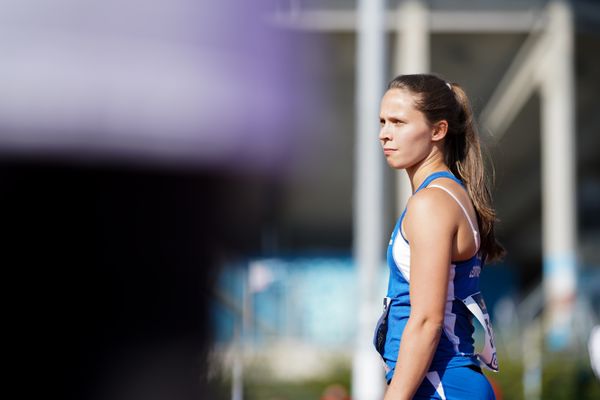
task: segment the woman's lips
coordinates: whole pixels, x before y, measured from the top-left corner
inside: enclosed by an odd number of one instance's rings
[[[396,149],[386,148],[382,149],[384,150],[384,154],[390,154],[395,151],[396,151]]]

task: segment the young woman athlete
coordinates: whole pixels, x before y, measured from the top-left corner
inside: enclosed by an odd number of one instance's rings
[[[495,399],[492,389],[479,365],[494,370],[498,369],[491,325],[479,288],[479,275],[485,261],[500,259],[504,250],[494,237],[495,215],[486,181],[478,136],[468,98],[461,87],[433,75],[399,75],[391,81],[381,102],[379,139],[388,164],[393,168],[406,170],[411,182],[413,192],[391,235],[387,255],[390,272],[388,292],[384,302],[384,312],[377,326],[374,342],[385,363],[388,386],[384,400],[425,399]],[[483,324],[485,335],[483,350],[477,353],[473,342],[474,321]]]

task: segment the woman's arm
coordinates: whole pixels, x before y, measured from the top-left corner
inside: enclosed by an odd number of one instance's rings
[[[394,376],[386,393],[385,400],[403,400],[412,398],[428,370],[441,335],[448,286],[449,272],[453,240],[457,230],[456,215],[452,207],[447,207],[445,194],[440,191],[422,190],[411,199],[405,222],[405,230],[410,243],[411,256],[410,261],[410,290],[411,312],[403,334]]]

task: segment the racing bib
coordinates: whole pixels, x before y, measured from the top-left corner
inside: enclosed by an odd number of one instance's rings
[[[482,326],[484,331],[484,340],[483,349],[476,354],[482,366],[488,369],[496,372],[499,370],[494,335],[488,312],[484,301],[480,291],[460,300],[462,300],[465,305]]]

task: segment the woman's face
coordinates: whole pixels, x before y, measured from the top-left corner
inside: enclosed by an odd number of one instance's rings
[[[387,91],[382,98],[380,109],[380,130],[379,137],[387,161],[390,166],[397,169],[404,169],[414,166],[426,158],[431,152],[433,145],[432,137],[433,133],[433,128],[426,119],[423,113],[415,108],[413,95],[408,90],[394,88]]]

